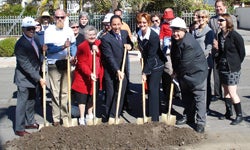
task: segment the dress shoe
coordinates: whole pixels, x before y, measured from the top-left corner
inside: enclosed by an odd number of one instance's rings
[[[187,119],[186,115],[185,117],[184,115],[182,118],[176,121],[176,125],[190,124],[196,123],[195,122],[195,120],[191,119]]]
[[[198,124],[197,125],[195,129],[196,132],[200,133],[204,133],[205,129],[204,125]]]
[[[18,136],[24,136],[26,134],[31,134],[29,132],[23,131],[15,131],[15,134]]]
[[[55,126],[55,127],[60,125],[60,122],[55,122],[51,125]]]
[[[25,129],[38,129],[39,128],[39,124],[35,123],[30,125],[25,126]]]

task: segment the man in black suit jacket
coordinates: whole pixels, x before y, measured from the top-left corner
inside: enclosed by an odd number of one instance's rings
[[[127,79],[129,75],[128,70],[128,61],[125,62],[125,69],[124,73],[122,72],[121,71],[121,67],[123,62],[124,46],[127,50],[131,50],[133,45],[131,41],[127,31],[121,29],[122,24],[122,20],[119,16],[116,15],[112,16],[110,21],[112,30],[107,33],[107,34],[103,36],[102,41],[102,51],[104,67],[105,71],[104,76],[105,80],[106,100],[106,113],[107,117],[115,118],[116,108],[117,92],[119,80],[123,80],[121,96],[119,110],[119,116],[120,114],[122,109],[127,83]],[[128,58],[127,54],[126,57]]]
[[[22,22],[22,28],[23,34],[20,39],[16,43],[14,52],[16,57],[16,66],[14,78],[14,82],[17,86],[17,94],[16,115],[15,134],[19,136],[23,136],[29,133],[25,131],[25,129],[38,128],[39,126],[35,121],[34,115],[35,113],[34,109],[37,87],[38,89],[39,83],[43,87],[46,83],[45,79],[42,78],[39,73],[41,66],[41,55],[42,47],[39,42],[39,40],[34,38],[35,34],[35,26],[36,24],[33,18],[29,17],[25,17]]]

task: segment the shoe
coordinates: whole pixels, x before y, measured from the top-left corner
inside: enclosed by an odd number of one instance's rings
[[[93,120],[94,117],[93,114],[89,114],[89,116],[87,113],[85,120],[85,124],[91,120]]]
[[[15,134],[18,136],[23,136],[27,134],[31,134],[29,132],[25,131],[15,131]]]
[[[211,98],[211,102],[214,102],[219,100],[220,98],[220,96],[214,96]]]
[[[86,125],[85,119],[83,118],[79,118],[79,125]]]
[[[194,124],[195,122],[195,120],[191,119],[187,119],[187,116],[183,116],[182,118],[176,121],[176,125],[190,124]]]
[[[25,129],[38,129],[39,128],[39,124],[37,123],[36,123],[29,125],[25,126]]]
[[[197,125],[195,129],[196,132],[200,133],[204,133],[205,129],[204,125],[198,124]]]
[[[55,126],[55,127],[60,125],[60,122],[55,122],[51,125]]]

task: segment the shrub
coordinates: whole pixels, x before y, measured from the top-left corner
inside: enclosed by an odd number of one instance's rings
[[[9,57],[14,56],[14,47],[17,40],[15,37],[9,37],[11,38],[7,38],[0,41],[0,57]]]

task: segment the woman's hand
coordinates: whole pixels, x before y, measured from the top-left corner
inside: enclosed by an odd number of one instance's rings
[[[143,73],[142,76],[142,82],[146,82],[147,78],[146,74]]]
[[[91,73],[91,78],[93,81],[97,81],[96,76],[94,73]]]

